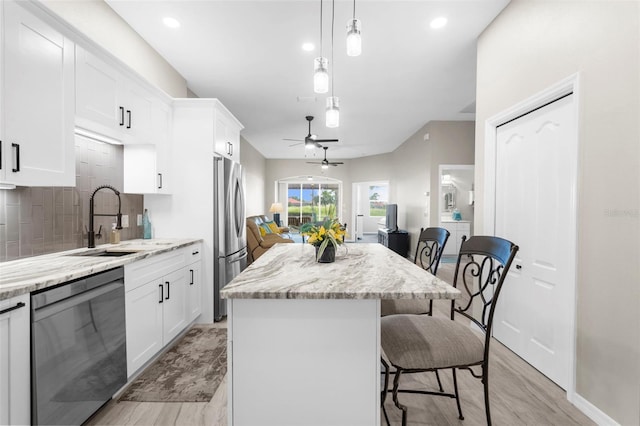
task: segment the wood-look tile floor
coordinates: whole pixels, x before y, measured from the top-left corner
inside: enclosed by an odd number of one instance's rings
[[[491,406],[493,425],[593,425],[592,421],[567,401],[565,392],[539,372],[494,339],[491,348],[490,379]],[[110,402],[88,421],[87,425],[206,425],[225,426],[227,422],[227,383],[226,376],[210,402],[192,403]],[[424,395],[400,394],[400,401],[408,407],[408,425],[458,425],[469,426],[486,424],[482,384],[465,371],[459,371],[458,378],[462,408],[465,420],[458,420],[455,400],[447,398]],[[431,373],[402,376],[403,387],[427,387],[436,388],[435,376]],[[393,404],[389,395],[385,406],[393,426],[401,423],[401,413]],[[451,283],[455,264],[441,264],[438,276]],[[437,301],[434,315],[448,316],[449,302]],[[444,372],[441,376],[445,389],[452,389],[451,374]],[[226,322],[213,324],[211,327],[226,327]],[[381,425],[386,424],[381,412]]]

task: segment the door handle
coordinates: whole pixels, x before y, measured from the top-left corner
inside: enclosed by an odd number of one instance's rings
[[[11,143],[13,150],[14,148],[15,156],[15,163],[16,167],[11,169],[15,173],[20,171],[20,145],[15,143]]]
[[[0,315],[7,313],[20,308],[26,306],[24,302],[19,302],[14,306],[10,307],[0,311]]]
[[[132,115],[131,110],[127,110],[128,122],[128,123],[126,127],[128,129],[130,129],[132,124],[132,120],[131,119]]]
[[[158,174],[159,181],[158,179],[159,183],[158,189],[161,189],[163,186],[163,180],[162,173],[158,173],[157,176]]]
[[[170,298],[170,283],[171,282],[167,281],[165,283],[167,286],[167,294],[165,298],[165,300],[171,299]]]
[[[238,258],[227,262],[230,264],[238,262],[247,257],[248,253],[245,252],[242,256],[238,257]]]
[[[120,121],[119,125],[122,126],[124,125],[124,107],[120,106],[119,108],[120,112]]]
[[[194,283],[194,270],[192,269],[190,269],[191,278],[190,285],[193,285]]]
[[[159,284],[160,294],[160,296],[159,303],[163,303],[163,299],[164,291],[163,291],[164,289],[163,284]]]

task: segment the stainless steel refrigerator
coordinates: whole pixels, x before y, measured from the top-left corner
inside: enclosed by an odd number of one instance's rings
[[[220,298],[220,290],[246,267],[247,255],[245,214],[244,179],[242,165],[224,157],[214,156],[214,286],[214,321],[219,321],[227,314],[226,300]]]

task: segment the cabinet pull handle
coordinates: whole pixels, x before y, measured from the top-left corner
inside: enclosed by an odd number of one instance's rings
[[[521,268],[522,270],[522,266],[520,265],[516,265],[516,269],[520,270]]]
[[[160,291],[160,296],[159,303],[163,303],[163,299],[164,291],[163,291],[164,289],[163,284],[158,284]]]
[[[2,142],[0,139],[0,170],[2,170]]]
[[[131,119],[132,115],[130,110],[127,110],[128,122],[126,129],[130,129],[132,124],[132,120]]]
[[[234,146],[232,143],[229,143],[230,149],[230,155],[233,156],[233,152]]]
[[[194,283],[194,270],[192,269],[190,269],[191,278],[190,285],[193,285]]]
[[[192,252],[192,256],[193,255],[199,254],[199,251],[196,251]]]
[[[19,302],[14,306],[10,307],[0,311],[0,315],[7,313],[20,308],[26,306],[24,302]]]
[[[158,178],[159,186],[158,184],[158,189],[162,189],[163,185],[163,180],[162,173],[159,173],[157,174],[159,179]]]
[[[166,295],[165,300],[171,299],[170,298],[170,282],[168,281],[165,282],[167,286],[167,297]]]
[[[122,126],[124,125],[125,118],[124,117],[124,107],[120,106],[119,108],[120,112],[120,121],[119,125]]]
[[[12,147],[15,151],[15,163],[16,167],[12,169],[12,172],[19,172],[20,170],[20,145],[15,143],[12,143]]]

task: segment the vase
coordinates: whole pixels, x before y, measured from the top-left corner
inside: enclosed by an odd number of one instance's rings
[[[318,257],[319,247],[320,246],[315,246],[316,254],[316,258],[317,262],[322,263],[330,263],[335,261],[335,248],[332,244],[328,244],[325,248],[324,252],[323,252],[321,257]]]

